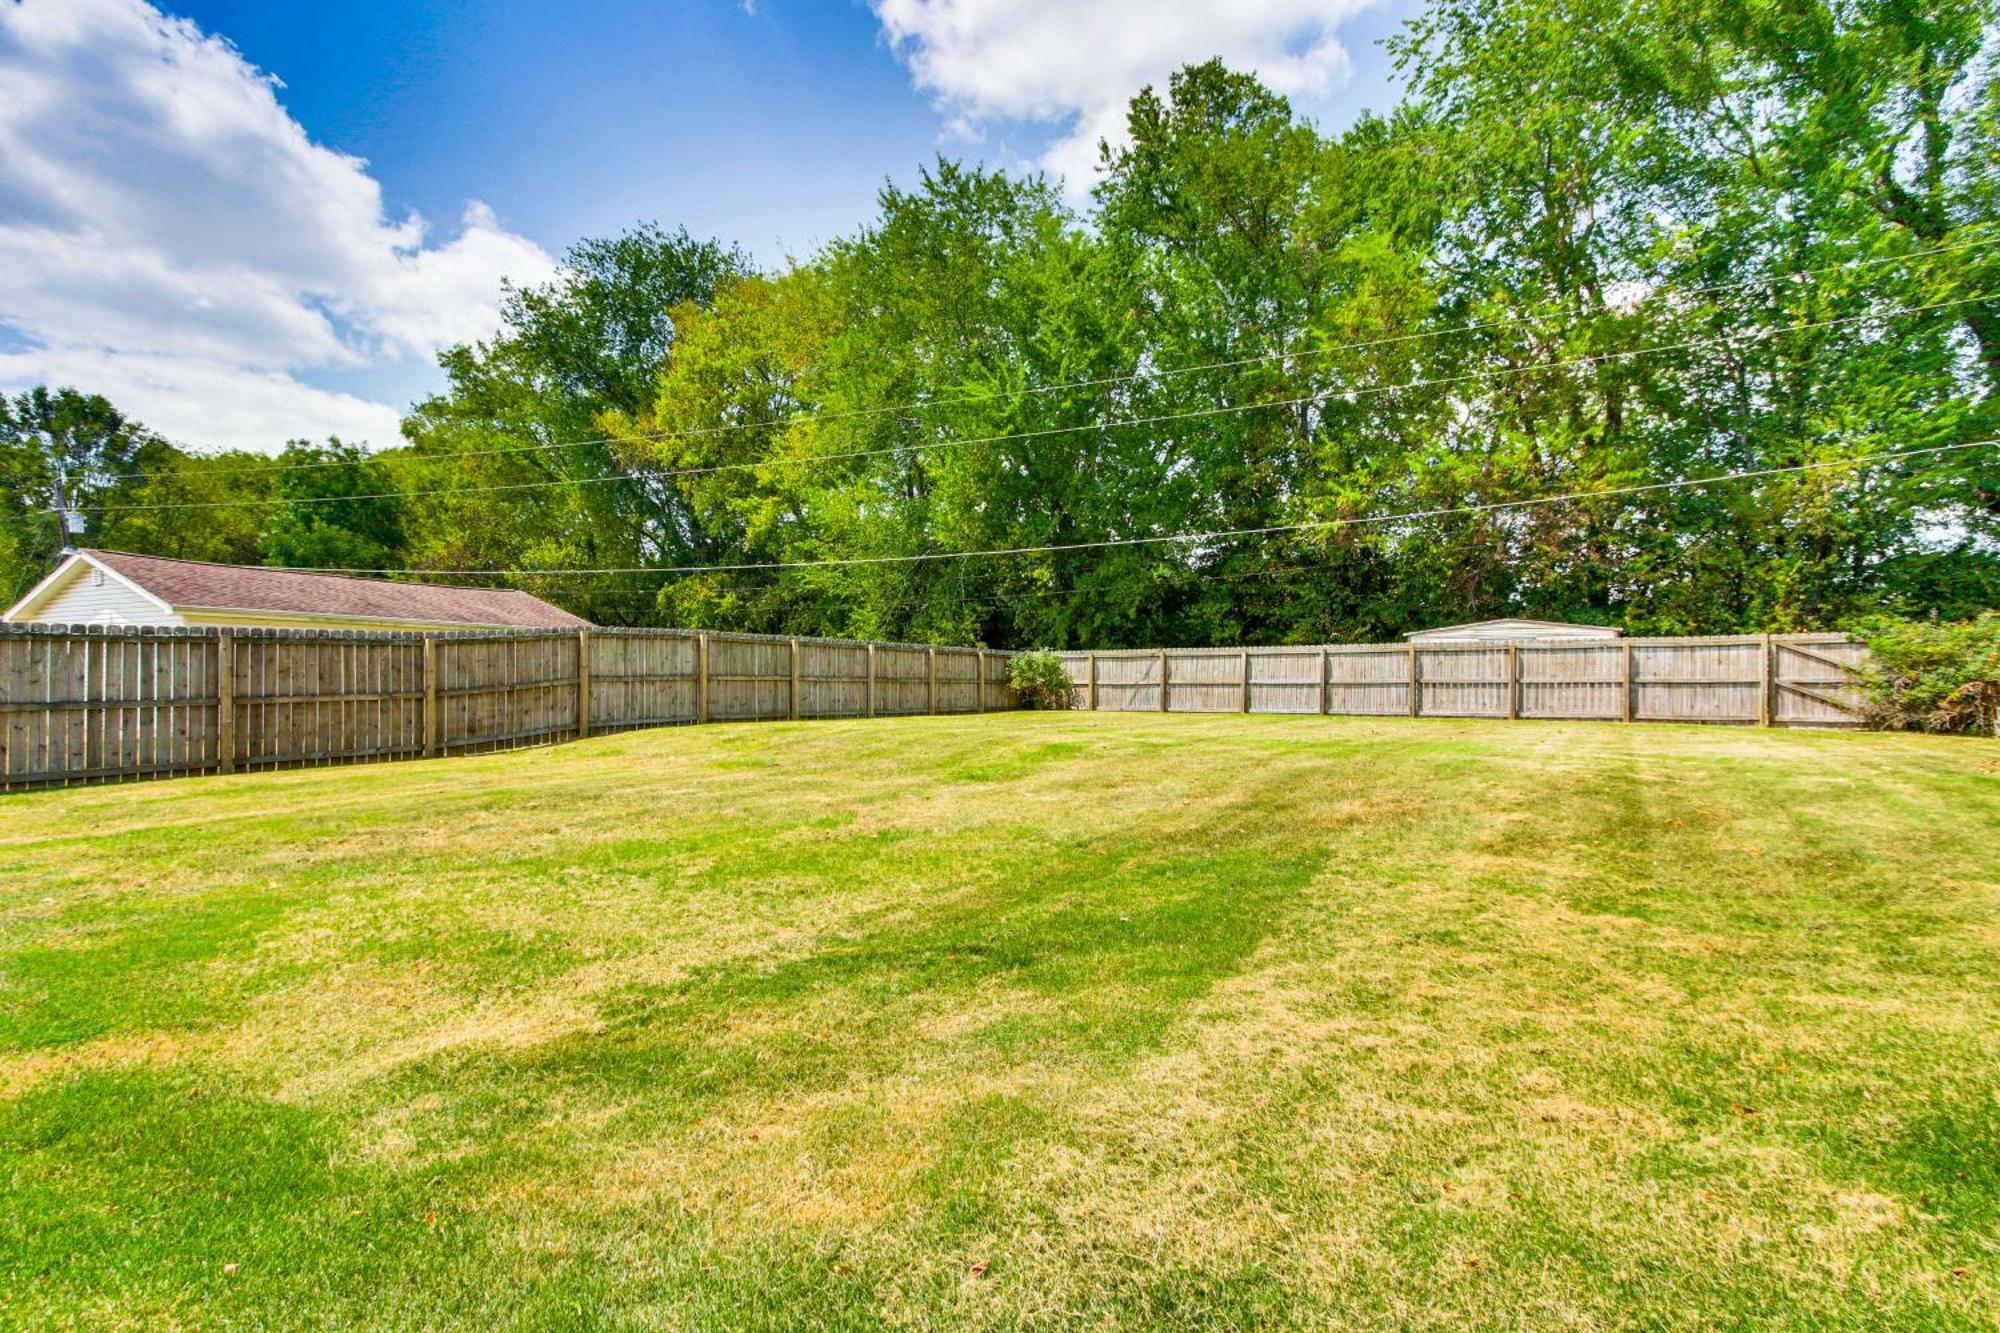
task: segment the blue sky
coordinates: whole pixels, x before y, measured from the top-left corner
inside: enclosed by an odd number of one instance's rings
[[[511,226],[553,249],[644,217],[739,241],[766,263],[803,252],[866,221],[883,179],[905,180],[939,152],[1017,167],[1032,165],[1051,134],[1047,126],[1002,122],[979,143],[954,136],[887,47],[880,24],[864,4],[827,0],[760,0],[752,12],[723,0],[670,4],[615,0],[589,5],[453,0],[363,1],[328,7],[221,0],[168,7],[234,42],[251,62],[283,79],[286,108],[318,139],[367,159],[392,204],[450,217],[466,197],[485,199]],[[1375,40],[1414,7],[1402,3],[1363,11],[1341,28],[1355,69],[1326,96],[1299,99],[1319,120],[1344,125],[1361,106],[1385,107],[1392,98],[1388,63]]]
[[[392,444],[396,413],[436,383],[435,347],[490,330],[501,276],[533,282],[571,242],[649,219],[742,243],[759,261],[774,265],[866,223],[884,178],[906,181],[939,152],[1017,170],[1046,169],[1084,190],[1096,136],[1117,133],[1123,100],[1185,61],[1217,55],[1258,72],[1329,129],[1394,99],[1379,39],[1412,10],[1413,0],[932,0],[699,0],[556,5],[515,0],[360,0],[317,6],[231,0],[0,0],[0,81],[37,93],[0,110],[0,172],[0,389],[51,378],[98,390],[187,444],[276,449],[287,436],[336,434]]]
[[[865,7],[840,3],[762,3],[752,15],[734,3],[552,5],[421,0],[319,7],[226,1],[172,7],[233,41],[250,60],[284,79],[283,103],[317,138],[368,159],[392,205],[450,217],[468,196],[492,203],[507,224],[552,249],[647,218],[741,241],[767,263],[831,237],[867,218],[878,183],[887,174],[903,175],[940,148],[940,121],[881,42],[879,26]]]

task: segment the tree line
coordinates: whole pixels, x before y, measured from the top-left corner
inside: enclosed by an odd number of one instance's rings
[[[1646,634],[1818,629],[1877,614],[1962,617],[2000,601],[2000,451],[1977,443],[2000,435],[2000,105],[1993,0],[1837,4],[1814,0],[1437,0],[1391,41],[1404,100],[1329,135],[1248,75],[1202,63],[1137,96],[1086,204],[1041,180],[939,160],[907,187],[885,187],[875,220],[804,259],[761,271],[733,246],[650,225],[575,246],[550,285],[509,292],[496,336],[442,354],[445,390],[411,408],[397,449],[293,442],[278,459],[178,448],[77,391],[24,393],[0,412],[0,579],[31,582],[66,538],[54,509],[80,514],[79,542],[193,558],[319,567],[435,571],[441,580],[519,585],[597,621],[1066,648],[1381,638],[1423,626],[1506,614],[1608,623]]]

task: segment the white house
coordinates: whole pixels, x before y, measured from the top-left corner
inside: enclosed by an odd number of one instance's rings
[[[1520,643],[1562,641],[1604,641],[1622,638],[1622,631],[1612,627],[1517,618],[1504,618],[1411,632],[1404,637],[1413,644],[1495,643]]]
[[[523,591],[431,585],[171,559],[84,548],[74,552],[5,614],[8,623],[455,631],[475,629],[581,628],[589,623]]]

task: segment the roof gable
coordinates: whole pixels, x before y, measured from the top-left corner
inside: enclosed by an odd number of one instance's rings
[[[99,550],[83,550],[78,557],[104,569],[173,610],[234,611],[374,620],[464,624],[469,627],[522,628],[579,628],[589,623],[523,591],[416,584],[269,568],[206,563]]]
[[[12,622],[34,616],[91,571],[97,571],[158,611],[169,614],[173,609],[167,602],[132,581],[117,570],[97,559],[88,551],[73,551],[4,613],[0,613],[0,620]]]

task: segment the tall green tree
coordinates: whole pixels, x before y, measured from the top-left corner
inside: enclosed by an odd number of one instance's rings
[[[485,343],[451,348],[440,358],[448,389],[418,406],[404,424],[415,457],[406,465],[412,490],[440,492],[413,498],[411,559],[420,566],[442,568],[647,566],[681,562],[699,535],[677,491],[635,467],[644,458],[622,452],[608,436],[610,424],[644,414],[675,342],[675,310],[709,305],[719,284],[745,272],[748,261],[734,248],[645,224],[612,239],[585,241],[570,250],[557,277],[544,286],[512,292],[504,304],[501,331]],[[520,581],[601,623],[647,623],[655,620],[660,576],[553,577]]]
[[[1160,503],[1152,455],[1120,457],[1130,442],[1098,424],[1117,415],[1116,377],[1130,365],[1131,284],[1046,184],[940,162],[911,189],[885,189],[878,224],[830,247],[809,267],[772,282],[752,281],[727,292],[708,318],[694,317],[667,370],[652,414],[631,435],[712,515],[710,561],[745,563],[859,559],[825,568],[676,581],[673,594],[680,619],[748,613],[760,629],[802,624],[823,632],[997,641],[1064,636],[1081,597],[1060,554],[976,562],[929,559],[956,550],[1068,544],[1131,531],[1131,498]],[[1139,597],[1129,584],[1116,587],[1119,624]]]
[[[258,539],[266,565],[314,568],[398,569],[406,565],[405,503],[390,467],[359,448],[331,438],[323,447],[304,441],[291,441],[280,456],[275,479],[275,500]]]
[[[1546,5],[1522,0],[1447,0],[1430,6],[1395,46],[1414,87],[1413,109],[1436,129],[1457,175],[1439,285],[1465,311],[1506,310],[1509,321],[1472,339],[1475,370],[1495,386],[1458,413],[1460,444],[1427,471],[1435,504],[1690,479],[1723,471],[1824,463],[1975,438],[1991,429],[1975,331],[1992,248],[1948,249],[1993,221],[1973,200],[1975,172],[1949,167],[1977,119],[1960,112],[1957,138],[1944,107],[1988,101],[1972,7],[1768,6],[1692,3]],[[1968,558],[1985,538],[1973,505],[1992,466],[1971,453],[1931,456],[1886,468],[1814,471],[1789,480],[1661,492],[1651,498],[1539,508],[1529,517],[1466,520],[1425,534],[1446,586],[1459,586],[1462,604],[1616,619],[1638,629],[1783,629],[1825,624],[1906,592],[1895,569],[1925,556],[1939,530],[1958,528]],[[1894,220],[1892,201],[1914,189],[1941,201],[1958,169],[1956,226],[1923,233]],[[1480,459],[1477,489],[1462,483],[1470,459]],[[1932,145],[1960,144],[1923,165]]]
[[[93,535],[97,544],[111,549],[217,563],[254,564],[262,560],[261,536],[274,499],[281,462],[242,450],[194,454],[156,437],[147,439],[133,456],[134,469],[107,496]]]
[[[146,450],[156,457],[167,447],[100,395],[38,386],[9,398],[0,395],[0,511],[7,521],[0,528],[0,575],[10,602],[52,567],[66,544],[105,545],[106,513]]]

